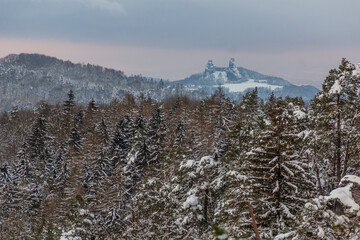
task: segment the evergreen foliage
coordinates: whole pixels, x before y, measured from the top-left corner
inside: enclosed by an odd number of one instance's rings
[[[52,105],[42,102],[36,111],[27,111],[15,108],[9,113],[0,114],[0,239],[255,239],[253,220],[247,202],[251,203],[258,230],[263,239],[292,239],[345,239],[356,236],[360,232],[357,203],[340,208],[339,200],[321,195],[342,191],[356,191],[360,186],[355,180],[349,185],[339,181],[349,174],[359,175],[359,143],[360,133],[359,75],[352,64],[344,59],[338,69],[332,70],[324,82],[322,90],[308,106],[299,98],[276,98],[273,94],[265,103],[258,99],[258,89],[248,92],[237,105],[226,98],[221,88],[212,96],[200,101],[180,96],[171,97],[159,103],[143,95],[137,99],[129,93],[121,100],[115,100],[106,105],[96,105],[93,100],[86,106],[77,105],[72,90],[68,95],[68,100],[62,104]],[[354,202],[359,201],[358,192],[350,196]]]

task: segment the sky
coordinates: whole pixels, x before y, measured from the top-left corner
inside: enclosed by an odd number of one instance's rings
[[[208,60],[212,59],[216,66],[227,66],[230,58],[235,58],[237,65],[269,75],[282,77],[296,85],[309,84],[320,87],[329,70],[338,66],[343,57],[354,63],[360,62],[360,0],[205,0],[0,0],[0,58],[12,53],[39,53],[75,62],[96,64],[121,70],[129,75],[134,74],[171,80],[178,80],[203,71]]]

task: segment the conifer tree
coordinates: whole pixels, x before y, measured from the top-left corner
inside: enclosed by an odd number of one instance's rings
[[[177,201],[178,206],[174,208],[174,213],[176,216],[177,234],[185,238],[198,238],[203,239],[207,238],[206,233],[209,233],[212,225],[216,223],[215,210],[218,206],[218,202],[224,186],[222,181],[224,172],[223,165],[219,159],[215,159],[211,156],[205,156],[195,160],[189,159],[181,162],[174,183],[178,200]]]
[[[67,93],[68,98],[65,102],[64,100],[63,108],[65,113],[69,113],[73,109],[75,105],[75,100],[74,102],[75,96],[72,90],[70,90],[68,94]]]
[[[262,133],[261,132],[258,146],[254,146],[252,150],[247,153],[247,157],[242,167],[243,173],[247,175],[247,180],[251,187],[247,189],[249,201],[252,201],[254,210],[258,218],[260,228],[265,237],[272,237],[280,231],[284,231],[295,219],[295,214],[305,201],[312,196],[312,192],[313,184],[307,170],[308,165],[304,163],[296,150],[295,145],[298,132],[297,127],[294,123],[295,118],[292,112],[288,110],[287,103],[281,99],[276,99],[274,104],[266,111],[270,122]],[[271,228],[270,235],[265,234],[265,228]]]
[[[69,144],[72,149],[74,153],[79,153],[81,149],[82,142],[82,138],[80,134],[77,126],[76,126],[71,129],[71,134],[69,140]]]
[[[229,143],[227,133],[234,125],[234,105],[230,100],[226,98],[223,89],[220,87],[210,100],[210,108],[209,118],[212,120],[214,129],[213,130],[214,139],[213,148],[215,158],[221,158],[226,154],[229,149]]]
[[[164,146],[163,147],[164,140],[166,133],[166,128],[164,122],[164,117],[162,109],[159,106],[153,113],[149,123],[148,137],[148,141],[150,156],[149,162],[150,164],[155,163],[159,163],[160,161],[161,154],[163,150]]]
[[[359,139],[359,106],[358,102],[359,96],[359,81],[358,77],[352,75],[355,69],[354,65],[343,59],[339,67],[330,71],[328,76],[323,83],[322,90],[314,99],[312,106],[312,119],[319,139],[316,144],[317,152],[317,158],[321,161],[324,159],[329,161],[328,171],[326,174],[329,178],[330,185],[328,191],[335,187],[342,177],[349,172],[359,155],[358,146],[352,144]],[[326,162],[321,163],[326,165]]]
[[[127,114],[117,125],[115,133],[111,143],[111,149],[110,149],[112,157],[112,164],[114,167],[119,163],[123,164],[127,155],[130,150],[131,146],[131,136],[132,138],[131,122],[130,118]]]
[[[146,167],[149,165],[149,156],[150,154],[146,139],[147,139],[147,124],[145,119],[140,115],[135,122],[132,140],[132,146],[126,158],[126,164],[124,168],[125,182],[126,187],[129,193],[133,193],[136,189],[137,182],[144,176]]]

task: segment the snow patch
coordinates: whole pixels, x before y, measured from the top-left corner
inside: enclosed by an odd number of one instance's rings
[[[240,83],[227,83],[223,85],[224,88],[228,88],[229,90],[229,92],[243,92],[248,89],[257,88],[255,87],[262,88],[268,88],[272,91],[276,89],[280,89],[284,87],[283,86],[275,85],[271,85],[266,83],[260,82],[256,82],[252,79],[248,80],[248,81]]]
[[[349,220],[346,216],[342,215],[340,216],[338,216],[336,221],[334,223],[335,226],[337,226],[345,224],[347,222],[349,222]]]
[[[356,183],[360,185],[360,177],[353,175],[348,175],[344,176],[341,180],[340,185],[345,182],[349,182]]]
[[[194,166],[195,162],[194,160],[187,160],[185,164],[181,164],[180,169],[185,168],[190,168]]]
[[[305,130],[301,132],[296,135],[300,138],[304,138],[304,139],[308,138],[308,136],[313,132],[309,130]]]
[[[233,176],[237,179],[242,181],[246,181],[248,178],[247,176],[240,174],[237,172],[233,170],[231,170],[227,172],[226,175],[229,176]]]
[[[320,238],[324,238],[325,237],[325,233],[322,227],[320,226],[318,226],[318,231],[317,236]]]
[[[217,236],[216,238],[220,240],[223,240],[228,238],[228,234],[224,233],[224,234]]]
[[[336,80],[333,85],[329,91],[330,94],[340,94],[342,90],[342,86],[340,84],[338,80]]]
[[[302,120],[300,119],[305,119],[307,115],[306,114],[306,113],[300,110],[296,110],[294,111],[294,115],[297,119]]]
[[[62,235],[60,236],[60,240],[81,240],[81,237],[75,236],[76,237],[72,236],[75,234],[75,230],[71,230],[67,232],[62,232]]]
[[[199,163],[200,166],[205,166],[205,168],[210,168],[217,165],[217,164],[214,160],[212,156],[205,156],[203,157],[202,157]]]
[[[295,231],[292,231],[287,233],[276,235],[278,236],[275,236],[274,240],[280,240],[285,239],[294,235],[295,233]]]
[[[352,74],[356,76],[356,77],[360,77],[360,63],[356,63],[358,64],[355,64],[355,70],[353,70]]]
[[[317,205],[309,203],[306,203],[305,206],[305,208],[315,211],[319,210],[318,209]]]
[[[327,200],[335,199],[339,199],[342,204],[350,208],[349,211],[351,212],[355,211],[359,211],[360,207],[359,206],[354,200],[352,197],[351,189],[353,184],[352,182],[344,187],[340,187],[331,191],[330,196],[324,198]]]
[[[211,78],[221,83],[224,83],[228,81],[227,73],[224,71],[216,71],[210,75],[210,79]]]
[[[192,196],[191,194],[183,204],[183,208],[186,209],[190,207],[196,206],[198,203],[198,197],[195,197],[197,196],[193,194]]]

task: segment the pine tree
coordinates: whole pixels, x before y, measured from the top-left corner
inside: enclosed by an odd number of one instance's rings
[[[177,235],[183,238],[196,238],[205,239],[212,228],[212,224],[217,224],[215,214],[218,202],[224,186],[222,181],[224,172],[224,169],[221,161],[215,159],[211,156],[205,156],[195,160],[186,160],[181,162],[176,175],[174,183],[178,200],[177,201],[178,206],[173,209],[175,215],[177,228]]]
[[[175,138],[174,147],[176,148],[181,147],[185,137],[186,129],[185,125],[181,120],[177,125],[175,131]]]
[[[81,149],[82,143],[82,138],[79,132],[77,127],[76,126],[71,129],[71,134],[69,140],[69,145],[72,149],[74,153],[79,153]]]
[[[314,127],[320,140],[316,143],[317,153],[317,158],[321,161],[324,159],[329,161],[328,172],[325,174],[329,176],[330,185],[326,190],[330,190],[335,187],[342,177],[350,171],[356,164],[359,154],[358,147],[352,143],[360,139],[358,134],[359,124],[359,107],[358,103],[359,95],[359,79],[352,74],[355,68],[354,65],[343,59],[338,69],[334,69],[330,71],[328,76],[323,83],[322,91],[314,99],[312,106],[312,119],[314,122]],[[319,163],[326,164],[325,162]]]
[[[146,142],[147,136],[147,124],[145,120],[141,115],[136,120],[134,127],[133,135],[132,140],[132,146],[126,158],[126,164],[124,168],[125,181],[125,185],[128,190],[130,194],[135,192],[137,183],[145,174],[145,170],[149,165],[149,158],[150,154],[149,149]]]
[[[210,112],[208,118],[212,119],[213,125],[213,135],[214,137],[213,142],[214,142],[212,147],[214,152],[214,157],[219,158],[223,157],[229,150],[229,143],[227,134],[229,130],[233,127],[234,121],[234,104],[230,100],[226,98],[223,90],[220,86],[219,88],[209,101]]]
[[[68,94],[68,99],[64,101],[63,106],[63,113],[61,117],[61,119],[62,127],[64,128],[66,133],[68,133],[72,131],[71,128],[72,125],[73,127],[73,122],[72,115],[74,114],[75,100],[74,102],[75,97],[73,92],[71,89]]]
[[[111,149],[110,149],[112,157],[112,164],[115,168],[120,161],[121,164],[125,162],[125,159],[131,147],[131,138],[132,134],[131,125],[131,121],[128,115],[126,115],[117,125],[115,133],[111,143]]]
[[[72,90],[70,90],[67,96],[68,96],[68,98],[65,102],[64,100],[63,108],[65,113],[70,113],[72,109],[73,109],[75,105],[75,100],[74,102],[75,96]]]
[[[153,113],[151,118],[150,120],[148,134],[148,143],[150,155],[149,164],[158,163],[159,163],[164,146],[163,146],[166,133],[166,128],[163,120],[164,116],[161,108],[157,108]]]
[[[294,122],[294,113],[289,110],[286,102],[281,99],[277,99],[273,105],[267,109],[267,115],[270,121],[265,130],[260,134],[259,145],[254,147],[251,151],[247,153],[247,157],[242,167],[243,171],[247,176],[247,180],[250,186],[248,198],[253,204],[263,235],[266,228],[271,228],[270,235],[264,235],[264,237],[270,237],[286,229],[295,219],[294,215],[306,200],[312,196],[313,184],[307,170],[308,164],[304,163],[296,150],[296,143],[298,131],[297,126]]]

